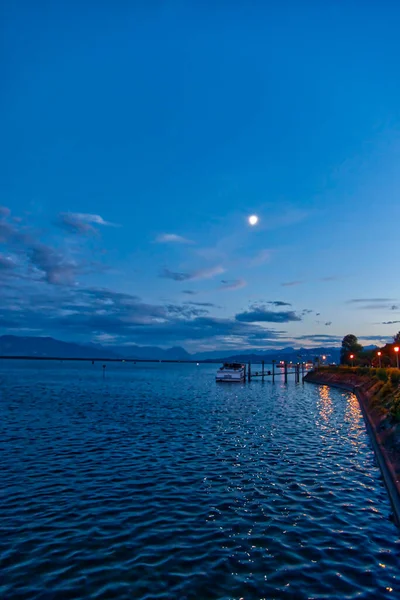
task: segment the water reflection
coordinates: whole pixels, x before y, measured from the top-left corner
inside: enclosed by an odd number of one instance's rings
[[[318,406],[319,414],[322,420],[328,423],[332,414],[333,410],[333,406],[332,401],[330,394],[330,388],[327,386],[319,386],[319,399]]]

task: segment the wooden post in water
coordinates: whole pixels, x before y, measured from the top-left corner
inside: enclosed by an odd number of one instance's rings
[[[104,363],[102,367],[103,375],[103,380],[105,377],[105,372],[106,366]]]
[[[299,383],[300,375],[300,366],[299,364],[300,363],[296,364],[296,383]]]
[[[302,382],[304,383],[305,370],[304,363],[303,361],[302,366]]]
[[[249,361],[248,366],[248,382],[252,381],[251,380],[251,364]]]
[[[286,384],[288,380],[288,372],[287,363],[285,360],[284,365],[284,380]]]
[[[265,369],[264,371],[265,365],[264,360],[262,360],[262,381],[264,381],[265,373]]]
[[[277,361],[273,360],[272,361],[272,381],[274,384],[275,380],[275,362]]]

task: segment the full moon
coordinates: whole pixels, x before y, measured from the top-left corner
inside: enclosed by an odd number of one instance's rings
[[[257,224],[259,219],[258,220],[258,216],[254,215],[251,215],[248,219],[249,224],[253,226]]]

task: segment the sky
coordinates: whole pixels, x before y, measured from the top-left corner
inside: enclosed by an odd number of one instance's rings
[[[399,229],[400,151],[399,3],[389,1],[294,1],[271,2],[230,0],[113,2],[23,0],[3,5],[0,104],[1,141],[0,154],[0,334],[46,335],[87,344],[181,346],[190,352],[234,349],[337,346],[346,333],[356,334],[364,344],[383,344],[400,329]],[[256,226],[249,225],[249,215],[258,215]]]

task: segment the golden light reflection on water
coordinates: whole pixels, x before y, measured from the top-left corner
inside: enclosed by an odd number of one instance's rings
[[[360,428],[360,423],[361,413],[359,405],[357,398],[354,394],[349,394],[346,399],[345,420],[348,424],[349,428],[349,432],[348,439],[352,445],[356,446],[359,442],[356,440],[363,432]]]
[[[326,422],[328,422],[331,415],[333,411],[333,407],[332,400],[330,394],[330,388],[327,386],[321,386],[319,389],[319,409],[320,417]]]

